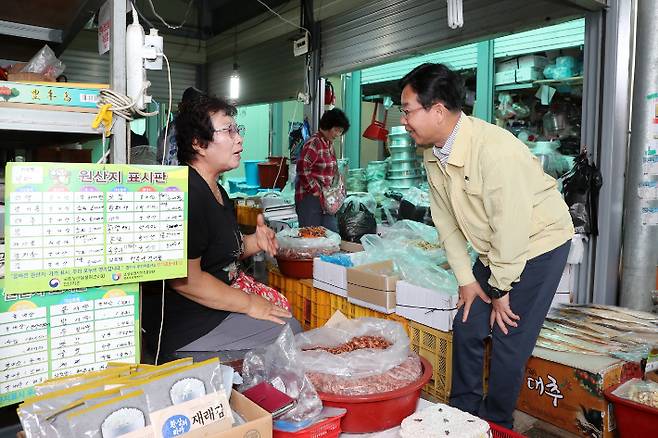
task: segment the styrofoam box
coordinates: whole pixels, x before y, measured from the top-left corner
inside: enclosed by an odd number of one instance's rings
[[[544,70],[543,69],[549,62],[547,57],[534,55],[527,55],[518,57],[518,69],[522,69],[527,67],[531,67]]]
[[[516,70],[516,82],[519,83],[531,81],[536,80],[543,79],[543,75],[542,70],[537,68],[531,67],[523,67],[525,68],[520,68]]]
[[[507,70],[505,71],[497,72],[495,75],[495,85],[502,85],[506,84],[515,83],[516,79],[516,70]]]
[[[563,272],[559,283],[556,291],[559,295],[559,293],[567,293],[572,292],[572,288],[573,284],[572,278],[573,266],[567,263]]]
[[[432,309],[452,309],[456,307],[458,299],[458,295],[456,290],[452,293],[430,289],[414,285],[406,281],[398,281],[396,289],[397,304],[396,309],[396,314],[433,328],[443,331],[450,331],[452,328],[452,323],[454,318],[458,310],[439,310],[429,311]]]
[[[560,304],[564,303],[566,304],[571,303],[571,294],[569,293],[556,293],[551,303],[551,308],[555,307]]]
[[[321,260],[319,257],[315,257],[313,263],[313,286],[322,289],[326,291],[343,297],[347,297],[347,268],[343,266]],[[355,259],[350,253],[350,258]],[[360,253],[352,253],[356,255]]]
[[[317,288],[330,293],[346,298],[347,296],[347,289],[338,287],[334,285],[318,280],[314,278],[313,281],[313,287]]]

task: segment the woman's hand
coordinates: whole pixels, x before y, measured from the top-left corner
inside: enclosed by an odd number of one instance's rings
[[[508,333],[507,326],[515,327],[519,326],[516,321],[520,320],[520,317],[512,312],[509,303],[509,298],[510,294],[509,293],[502,297],[492,301],[492,310],[490,318],[490,326],[493,327],[495,321],[501,330],[506,336]]]
[[[256,242],[259,249],[267,252],[270,256],[274,257],[278,249],[278,243],[274,231],[268,227],[265,223],[264,216],[260,213],[257,218],[257,223],[255,235],[256,237]]]
[[[249,295],[249,308],[246,314],[256,319],[267,320],[280,324],[286,324],[281,318],[291,318],[292,316],[289,312],[273,304],[262,297],[257,295]]]

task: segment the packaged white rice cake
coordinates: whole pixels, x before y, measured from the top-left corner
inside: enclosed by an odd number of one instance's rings
[[[401,424],[400,438],[486,438],[491,436],[489,424],[485,421],[470,414],[444,404],[437,403],[411,415],[403,420]]]

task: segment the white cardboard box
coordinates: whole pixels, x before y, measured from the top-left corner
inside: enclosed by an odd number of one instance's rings
[[[502,85],[506,84],[515,83],[516,79],[516,70],[504,70],[506,71],[497,72],[495,75],[495,85]]]
[[[549,63],[548,58],[544,56],[530,55],[527,55],[518,57],[518,69],[522,69],[527,67],[531,67],[542,70]]]
[[[334,294],[339,295],[343,297],[347,297],[347,267],[321,260],[318,256],[313,261],[313,286]],[[349,253],[350,258],[354,261],[355,258]]]
[[[406,281],[398,281],[396,287],[397,304],[396,309],[396,314],[436,329],[446,332],[452,330],[452,323],[457,311],[456,307],[458,299],[458,295],[456,290],[452,294],[446,291],[442,291],[434,290],[414,285]]]
[[[519,83],[532,81],[536,80],[543,79],[543,74],[542,70],[537,68],[531,67],[523,67],[525,68],[520,68],[516,70],[516,82]]]
[[[571,303],[571,294],[567,292],[568,293],[557,293],[555,294],[551,303],[551,308],[558,306],[560,304],[567,304]]]
[[[313,287],[317,288],[330,293],[346,298],[347,296],[347,289],[338,287],[334,285],[315,279],[313,279]]]
[[[559,283],[556,292],[559,293],[567,293],[572,292],[572,288],[573,284],[572,277],[573,268],[571,264],[567,264],[563,272]]]

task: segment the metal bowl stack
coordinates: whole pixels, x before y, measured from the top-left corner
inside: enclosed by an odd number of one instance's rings
[[[388,146],[391,156],[390,166],[387,176],[389,183],[389,187],[394,190],[405,190],[411,187],[416,187],[422,183],[424,179],[423,171],[416,155],[416,145],[402,125],[390,128]]]

